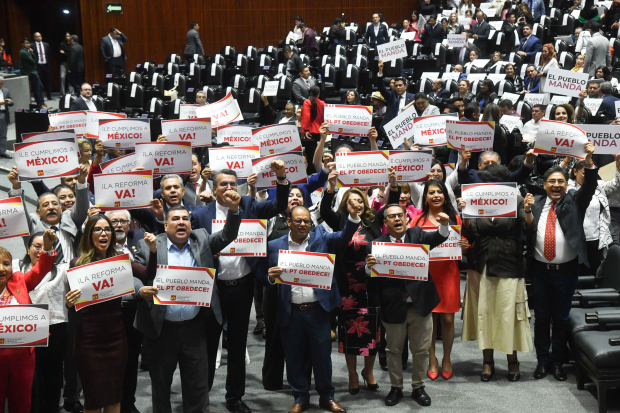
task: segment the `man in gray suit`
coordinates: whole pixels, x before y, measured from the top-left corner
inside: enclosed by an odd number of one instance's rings
[[[584,73],[586,72],[594,77],[596,72],[596,68],[602,66],[611,66],[611,54],[609,44],[609,40],[599,32],[600,28],[600,23],[595,21],[589,21],[589,29],[591,37],[586,49],[586,53],[584,63]]]
[[[150,279],[145,287],[140,280],[134,278],[135,290],[139,300],[135,323],[135,327],[144,335],[143,350],[149,366],[149,372],[152,383],[152,404],[154,413],[171,413],[170,392],[174,374],[178,362],[181,373],[183,412],[205,412],[209,403],[208,392],[208,375],[206,317],[215,317],[221,324],[222,318],[217,287],[214,282],[210,307],[202,307],[186,305],[154,305],[152,298],[158,291]],[[145,264],[150,253],[157,253],[157,264],[190,267],[214,268],[213,255],[218,253],[237,237],[241,219],[239,205],[242,197],[232,190],[228,190],[225,197],[228,210],[226,222],[222,231],[210,235],[205,229],[192,230],[188,210],[181,205],[173,206],[167,213],[165,224],[165,233],[159,234],[156,241],[148,246],[145,240],[140,240],[136,261]]]
[[[295,80],[292,86],[293,93],[295,97],[295,102],[301,106],[304,102],[309,96],[309,89],[316,84],[315,80],[310,77],[310,70],[308,66],[304,66],[299,73],[300,77]]]
[[[9,89],[3,87],[4,78],[0,75],[0,157],[10,159],[12,159],[12,156],[6,152],[8,123],[10,123],[10,117],[9,106],[13,106],[13,103]]]
[[[199,32],[198,34],[199,26],[197,22],[191,22],[190,25],[190,29],[187,33],[187,39],[186,46],[184,50],[184,54],[186,62],[192,62],[194,54],[204,55],[204,50],[203,46],[201,42]]]

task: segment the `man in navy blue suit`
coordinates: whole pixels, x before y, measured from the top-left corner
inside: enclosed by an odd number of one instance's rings
[[[600,93],[603,100],[599,110],[604,112],[607,117],[613,119],[616,115],[616,108],[615,104],[619,99],[613,96],[613,89],[610,82],[603,82],[600,87]]]
[[[332,376],[330,324],[330,312],[341,303],[341,297],[334,277],[329,290],[283,284],[278,284],[278,316],[287,369],[287,379],[293,390],[295,403],[289,412],[301,412],[309,408],[309,381],[306,373],[304,360],[306,339],[309,343],[315,379],[315,387],[320,396],[320,407],[332,412],[342,412],[347,411],[334,400],[334,387],[331,380]],[[269,269],[264,281],[274,284],[281,274],[283,269],[278,266],[279,250],[285,250],[327,253],[332,253],[349,244],[361,221],[357,211],[351,214],[342,231],[329,233],[321,226],[311,229],[310,211],[304,206],[296,206],[291,211],[287,221],[291,233],[268,243],[268,255]],[[354,212],[359,210],[353,205]]]
[[[379,60],[378,65],[377,87],[378,87],[381,94],[387,101],[387,106],[380,129],[384,133],[383,127],[398,115],[406,105],[414,101],[415,95],[407,92],[407,86],[404,78],[396,78],[394,84],[394,90],[388,90],[383,81],[383,61]]]
[[[376,13],[372,15],[372,24],[368,26],[365,36],[366,40],[371,47],[375,47],[378,45],[384,44],[389,42],[389,38],[386,26],[380,22],[380,16]]]
[[[472,151],[470,150],[463,150],[458,172],[459,183],[462,185],[465,184],[480,183],[482,182],[478,176],[477,170],[473,169],[471,165],[467,165],[469,160],[471,159]],[[533,149],[530,149],[527,153],[523,164],[517,171],[510,173],[510,182],[521,182],[528,178],[532,172],[536,155],[533,153]],[[487,166],[491,164],[501,164],[501,160],[498,154],[493,151],[484,151],[478,158],[478,170],[482,170]]]
[[[542,45],[541,40],[532,34],[532,25],[528,24],[525,24],[523,30],[523,38],[521,39],[517,53],[524,58],[530,59],[531,60],[536,54],[542,50]]]
[[[528,65],[526,69],[526,76],[524,82],[524,89],[520,94],[531,93],[539,93],[540,83],[540,79],[537,72],[535,65]]]
[[[535,20],[540,17],[540,16],[545,15],[545,8],[544,1],[542,0],[527,0],[527,4],[532,14],[533,19]]]
[[[209,387],[212,387],[215,371],[215,363],[223,319],[227,319],[228,349],[228,358],[226,386],[226,405],[229,410],[236,413],[251,413],[250,408],[241,400],[245,393],[245,355],[250,316],[254,293],[254,279],[259,273],[259,267],[263,258],[255,257],[221,256],[216,265],[217,274],[216,283],[219,295],[222,319],[211,317],[207,320],[207,346],[209,369]],[[240,209],[242,220],[255,219],[269,219],[285,211],[288,205],[289,183],[286,178],[284,161],[274,160],[270,165],[277,178],[277,188],[274,200],[259,203],[251,196],[241,196]],[[213,193],[216,200],[190,214],[193,229],[204,228],[208,233],[212,233],[212,220],[225,220],[227,211],[225,193],[229,190],[237,191],[237,176],[233,170],[225,169],[215,173]]]

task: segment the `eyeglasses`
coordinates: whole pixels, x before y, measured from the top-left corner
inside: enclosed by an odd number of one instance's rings
[[[111,222],[113,226],[122,225],[126,225],[130,223],[130,221],[128,220],[112,220]]]
[[[43,246],[39,245],[31,245],[30,247],[34,249],[36,252],[37,250],[37,252],[42,250],[43,248]]]
[[[553,179],[549,180],[547,180],[547,183],[551,185],[562,185],[566,184],[566,181],[562,179],[557,180]]]
[[[301,225],[302,223],[306,225],[310,225],[312,221],[310,220],[293,219],[292,222],[296,225]]]
[[[112,229],[109,227],[102,228],[98,227],[94,227],[96,228],[93,228],[92,232],[96,234],[100,234],[103,231],[107,233],[107,234],[111,234],[112,233]]]
[[[390,214],[386,215],[387,218],[391,220],[395,220],[397,218],[401,218],[401,220],[404,216],[404,213],[398,213],[396,214]]]

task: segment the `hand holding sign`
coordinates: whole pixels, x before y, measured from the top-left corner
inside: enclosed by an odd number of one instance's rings
[[[330,192],[334,192],[336,188],[337,184],[338,174],[339,174],[337,170],[332,170],[329,175],[328,177],[329,189]]]
[[[593,165],[592,156],[595,150],[594,146],[591,142],[587,142],[585,145],[584,150],[586,154],[585,162],[586,166],[586,167],[590,167]]]
[[[13,166],[10,173],[8,175],[9,182],[12,184],[12,189],[16,190],[21,189],[21,183],[19,180],[19,174],[17,166]]]
[[[285,165],[283,161],[279,160],[275,160],[271,162],[271,167],[272,171],[276,174],[276,177],[280,180],[282,180],[286,178],[285,167]]]
[[[375,265],[377,264],[377,261],[373,254],[368,254],[366,260],[366,266],[370,269]]]
[[[75,304],[79,298],[81,294],[81,292],[79,289],[75,289],[70,291],[66,294],[66,303],[68,308],[72,308]]]
[[[159,221],[164,221],[165,219],[164,210],[162,202],[158,199],[153,199],[151,206],[149,208],[154,214]]]
[[[159,290],[155,287],[151,286],[145,286],[140,289],[139,292],[140,297],[146,300],[152,301],[153,300],[153,296],[157,295],[158,291]]]
[[[86,180],[88,176],[90,165],[86,164],[80,164],[78,167],[79,171],[77,179],[78,183],[82,184],[86,183]]]
[[[276,282],[274,281],[279,278],[281,278],[280,277],[282,273],[282,268],[280,267],[271,267],[270,269],[269,267],[268,273],[269,279],[272,284]]]
[[[149,248],[150,252],[152,253],[156,253],[157,251],[156,242],[157,240],[156,235],[153,234],[148,232],[145,232],[144,239],[145,242]]]
[[[395,168],[391,167],[389,167],[388,181],[389,181],[391,187],[393,188],[397,187],[396,175],[396,171]]]

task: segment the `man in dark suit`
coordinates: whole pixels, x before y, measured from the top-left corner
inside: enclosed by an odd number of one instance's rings
[[[539,93],[540,83],[540,79],[537,72],[535,65],[528,65],[526,69],[526,76],[524,80],[524,89],[520,94],[531,93]]]
[[[376,78],[377,86],[382,96],[386,99],[387,103],[386,111],[381,124],[381,133],[386,134],[382,127],[398,116],[405,106],[414,101],[415,94],[407,93],[405,79],[401,78],[396,78],[394,84],[394,90],[388,90],[385,85],[383,79],[383,67],[384,63],[380,60],[378,63],[378,75]]]
[[[586,155],[583,185],[576,191],[572,189],[567,191],[568,172],[560,166],[553,166],[544,173],[544,188],[547,195],[537,195],[527,194],[524,203],[524,207],[527,217],[528,251],[532,252],[531,266],[532,286],[536,298],[534,306],[535,314],[534,341],[538,362],[534,375],[535,379],[542,379],[551,370],[556,380],[565,381],[567,377],[562,367],[567,339],[567,322],[571,308],[572,299],[578,280],[578,260],[589,266],[588,256],[583,225],[586,211],[597,188],[597,171],[592,161],[594,146],[588,142],[584,149]],[[550,324],[552,324],[552,336],[550,332]]]
[[[342,18],[336,18],[333,22],[332,26],[331,26],[328,34],[328,38],[330,42],[330,50],[334,51],[336,45],[344,45],[346,40],[346,34],[345,23]]]
[[[78,42],[80,38],[76,35],[71,35],[70,40],[71,44],[71,48],[68,59],[68,66],[69,82],[74,89],[75,90],[80,90],[80,87],[84,80],[84,72],[85,68],[84,63],[84,54],[83,47]]]
[[[387,31],[387,27],[381,23],[379,15],[376,13],[372,15],[372,23],[368,27],[365,34],[365,38],[368,44],[374,49],[377,45],[381,45],[389,42],[389,37]]]
[[[525,61],[533,62],[534,57],[536,53],[541,52],[542,48],[541,40],[532,34],[532,25],[525,23],[523,30],[523,38],[521,39],[517,53],[518,54],[523,57]]]
[[[13,106],[12,98],[9,89],[3,87],[4,78],[0,75],[0,157],[3,158],[12,159],[12,156],[6,152],[7,146],[7,137],[8,125],[10,122],[10,115],[9,106]]]
[[[436,44],[441,43],[445,36],[445,31],[442,24],[437,21],[436,15],[430,15],[428,22],[424,27],[424,31],[421,36],[422,40],[423,46],[431,48],[433,53],[435,48]]]
[[[300,23],[299,27],[303,34],[302,46],[300,47],[300,51],[305,54],[311,58],[313,58],[318,54],[319,48],[316,38],[316,34],[314,30],[308,27],[305,23]]]
[[[428,367],[433,326],[432,311],[439,303],[440,299],[433,280],[429,272],[427,281],[406,281],[395,278],[379,277],[371,281],[375,282],[374,288],[380,301],[382,322],[386,333],[386,348],[388,368],[392,388],[384,400],[387,406],[397,405],[403,396],[402,352],[407,351],[404,347],[406,338],[409,337],[409,345],[412,352],[412,383],[413,389],[412,398],[423,406],[431,406],[431,398],[425,393],[424,380]],[[407,229],[406,210],[397,204],[391,204],[385,209],[384,222],[389,232],[374,241],[379,242],[417,244],[427,244],[432,249],[444,242],[449,234],[449,216],[443,212],[438,215],[440,226],[438,231],[424,232],[420,226]],[[368,243],[365,271],[370,276],[372,267],[378,263],[372,252],[372,243]]]
[[[206,319],[210,317],[222,318],[217,286],[213,288],[210,307],[203,307],[184,305],[154,305],[151,298],[159,292],[150,279],[145,287],[140,280],[134,277],[135,295],[138,299],[138,307],[135,320],[135,327],[145,336],[143,345],[151,379],[153,412],[171,412],[170,395],[174,372],[178,362],[181,374],[183,410],[187,412],[206,412],[209,402],[208,393],[209,389],[208,376],[207,329]],[[213,255],[217,254],[236,238],[241,221],[239,206],[241,198],[236,192],[228,190],[225,196],[225,204],[228,210],[224,230],[211,235],[203,229],[192,230],[188,210],[179,204],[168,211],[165,224],[165,233],[159,234],[154,242],[140,241],[136,261],[146,265],[150,254],[157,253],[157,264],[188,267],[214,268]]]
[[[432,89],[432,93],[440,102],[442,101],[446,101],[451,98],[450,97],[451,95],[449,90],[445,89],[445,81],[440,79],[435,79],[433,83]]]
[[[283,51],[283,53],[287,60],[286,64],[286,68],[288,75],[294,76],[298,75],[304,66],[302,61],[300,57],[295,53],[290,45],[285,45]]]
[[[509,53],[516,52],[519,46],[518,37],[516,30],[518,30],[518,26],[519,25],[515,24],[516,17],[514,13],[509,13],[506,15],[506,19],[502,25],[501,30],[504,35],[504,38],[502,42],[501,48],[503,53]]]
[[[33,34],[34,41],[31,45],[37,65],[37,71],[46,93],[47,100],[51,100],[51,91],[50,58],[50,47],[48,43],[42,41],[42,35],[38,32]]]
[[[226,388],[226,404],[228,409],[236,413],[247,413],[251,412],[248,406],[241,400],[245,393],[245,355],[250,316],[254,292],[254,279],[260,274],[258,270],[263,258],[253,257],[223,256],[218,259],[217,270],[217,284],[221,305],[222,315],[228,321],[228,358]],[[273,160],[270,166],[277,178],[277,192],[274,200],[258,203],[254,197],[242,196],[240,205],[243,219],[269,219],[286,210],[288,203],[289,184],[286,178],[283,160]],[[203,228],[212,233],[212,221],[226,219],[225,193],[229,190],[237,191],[237,179],[235,171],[227,169],[216,172],[214,180],[214,195],[216,200],[191,213],[192,228]],[[215,362],[222,326],[222,317],[218,319],[209,318],[207,329],[208,333],[209,375],[209,386],[212,386],[215,373]]]
[[[297,119],[295,112],[295,106],[293,102],[287,102],[283,111],[276,111],[273,107],[268,101],[268,97],[261,93],[261,99],[263,104],[260,111],[261,117],[260,125],[264,125],[277,124],[291,122],[295,122]],[[305,88],[305,81],[304,86]]]
[[[100,52],[106,64],[106,73],[113,73],[114,68],[118,67],[122,68],[122,72],[124,75],[126,68],[126,61],[127,57],[125,51],[124,44],[127,40],[127,37],[116,28],[112,28],[107,36],[102,37],[100,44]]]
[[[347,411],[334,400],[334,387],[332,383],[332,376],[330,326],[330,312],[341,304],[341,298],[335,278],[333,277],[330,290],[300,286],[278,284],[278,318],[286,363],[288,381],[293,390],[295,403],[289,412],[299,413],[309,408],[309,389],[310,385],[306,372],[306,340],[309,346],[315,378],[315,387],[320,396],[319,406],[331,412],[342,412]],[[312,223],[309,210],[304,206],[292,207],[287,222],[290,229],[289,234],[269,242],[268,247],[269,270],[265,276],[265,282],[273,285],[282,273],[282,268],[278,266],[280,250],[326,253],[332,253],[349,244],[361,221],[356,212],[350,215],[342,231],[329,233],[320,225],[311,230]],[[352,210],[356,211],[356,207],[352,205]]]
[[[600,88],[600,93],[602,97],[603,101],[600,106],[599,111],[603,111],[607,117],[613,119],[616,115],[616,109],[615,102],[620,100],[613,95],[613,89],[610,82],[605,82],[601,83]]]
[[[309,96],[309,91],[310,87],[315,86],[316,82],[310,75],[310,71],[309,67],[305,66],[300,70],[299,74],[299,78],[295,79],[292,86],[293,95],[295,96],[295,101],[298,105],[302,105]]]
[[[473,169],[473,165],[468,165],[468,163],[472,157],[472,150],[463,150],[458,173],[459,182],[461,185],[465,184],[480,183],[482,182],[478,176],[477,170]],[[532,172],[536,155],[533,152],[533,148],[527,152],[524,164],[516,171],[510,174],[510,182],[516,182],[520,183],[528,178]],[[483,151],[477,159],[478,163],[478,170],[482,170],[487,166],[491,164],[501,164],[501,160],[498,153],[491,151]]]
[[[74,100],[71,104],[69,110],[72,111],[88,110],[89,111],[103,111],[103,104],[96,101],[92,100],[92,87],[89,83],[84,83],[79,87],[80,93],[80,97]]]
[[[187,33],[187,37],[186,46],[184,50],[184,57],[187,62],[192,62],[194,54],[204,55],[204,48],[201,42],[199,33],[198,32],[199,28],[199,24],[193,21],[190,25],[190,29]]]
[[[470,35],[475,39],[474,44],[481,52],[481,57],[486,56],[487,41],[489,37],[490,31],[490,25],[484,20],[484,16],[483,12],[479,11],[476,15],[477,22],[472,25],[470,29]]]

